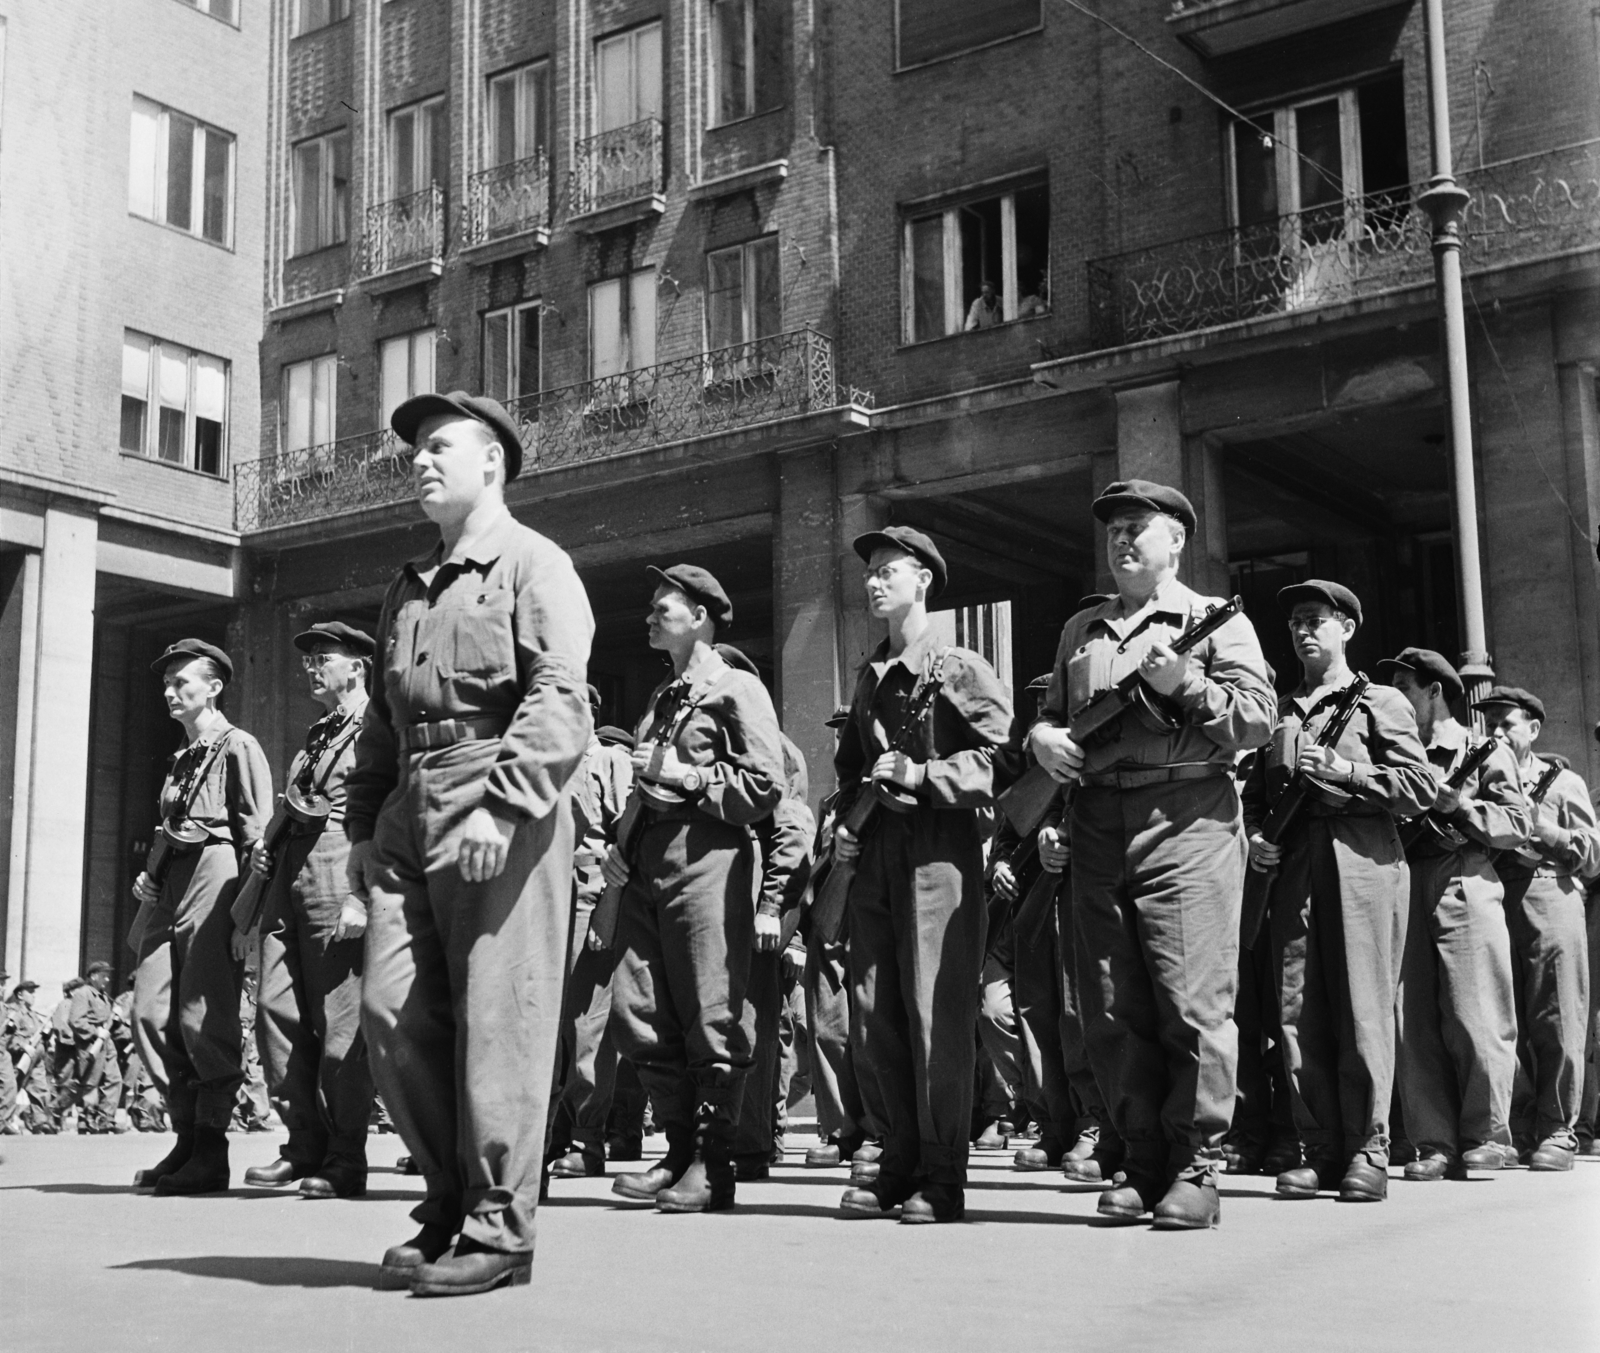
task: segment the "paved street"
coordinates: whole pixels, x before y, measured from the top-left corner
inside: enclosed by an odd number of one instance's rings
[[[613,1205],[607,1180],[561,1183],[541,1218],[534,1284],[477,1298],[428,1302],[371,1290],[382,1248],[412,1232],[406,1213],[420,1185],[387,1169],[401,1148],[393,1135],[375,1139],[373,1189],[366,1201],[316,1203],[242,1187],[226,1197],[160,1200],[129,1191],[132,1170],[162,1155],[167,1138],[6,1138],[0,1145],[0,1211],[8,1241],[0,1276],[0,1347],[11,1353],[86,1347],[285,1350],[444,1350],[675,1353],[758,1348],[991,1350],[995,1348],[1453,1350],[1535,1347],[1542,1353],[1600,1348],[1600,1163],[1584,1163],[1569,1177],[1513,1172],[1457,1184],[1393,1185],[1390,1203],[1375,1207],[1274,1201],[1264,1178],[1228,1182],[1222,1230],[1202,1236],[1096,1225],[1093,1190],[1064,1191],[1056,1177],[1012,1174],[1007,1152],[978,1158],[965,1226],[918,1228],[833,1217],[844,1174],[782,1167],[768,1184],[741,1186],[737,1215],[675,1218]],[[276,1136],[232,1137],[235,1179],[246,1164],[272,1159]]]

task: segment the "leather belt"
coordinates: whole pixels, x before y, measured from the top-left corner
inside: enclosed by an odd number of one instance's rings
[[[397,741],[400,753],[407,754],[447,747],[463,741],[500,739],[508,726],[508,721],[500,717],[482,716],[473,718],[444,720],[408,725],[397,730]]]
[[[1083,786],[1093,788],[1109,788],[1124,791],[1175,781],[1209,779],[1231,774],[1231,766],[1217,762],[1186,763],[1107,771],[1083,775],[1079,780]]]

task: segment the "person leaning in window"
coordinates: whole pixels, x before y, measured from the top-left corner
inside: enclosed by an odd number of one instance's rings
[[[997,326],[1003,322],[1003,306],[993,283],[986,279],[981,284],[979,296],[974,300],[968,312],[963,330],[969,332]]]
[[[137,954],[134,1009],[140,1049],[157,1048],[165,1071],[168,1112],[178,1138],[171,1152],[153,1168],[137,1173],[135,1187],[153,1187],[159,1195],[217,1192],[227,1189],[230,1176],[226,1133],[244,1077],[239,1013],[244,965],[233,953],[230,907],[244,861],[265,832],[273,802],[270,767],[255,737],[231,724],[216,705],[233,673],[232,661],[222,649],[198,639],[180,639],[151,666],[161,677],[168,713],[183,726],[186,742],[173,760],[159,796],[159,831],[170,856],[158,880],[141,871],[132,889],[141,906],[130,940]]]
[[[360,997],[366,906],[349,892],[346,869],[349,846],[344,831],[347,777],[355,759],[355,743],[368,702],[366,680],[375,647],[369,634],[338,621],[318,624],[295,636],[312,697],[323,707],[289,769],[284,805],[286,834],[273,852],[260,841],[250,855],[251,870],[266,879],[260,917],[261,953],[257,1001],[257,1040],[270,1096],[279,1106],[290,1135],[275,1163],[246,1170],[245,1183],[272,1188],[298,1180],[306,1198],[353,1197],[366,1192],[366,1136],[374,1092],[365,1041],[360,1031]]]

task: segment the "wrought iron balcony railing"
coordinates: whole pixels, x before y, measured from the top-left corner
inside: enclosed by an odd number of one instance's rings
[[[442,262],[446,235],[445,193],[442,186],[435,183],[420,192],[374,205],[366,210],[364,232],[357,255],[357,273],[363,276],[375,276],[424,263]]]
[[[580,216],[619,206],[661,193],[663,180],[663,136],[661,120],[652,116],[624,127],[600,133],[575,143],[570,201],[572,215]]]
[[[807,328],[628,372],[543,391],[506,404],[522,433],[525,474],[606,458],[833,408],[841,404],[829,338]],[[387,430],[349,438],[325,446],[277,454],[234,466],[236,528],[245,533],[315,520],[343,512],[404,501],[412,495],[408,452]],[[870,403],[871,396],[853,389],[843,392],[849,403]]]
[[[550,219],[550,167],[547,155],[541,150],[537,155],[478,171],[469,178],[466,242],[471,246],[548,227]]]
[[[1087,262],[1091,347],[1097,349],[1174,336],[1228,323],[1326,306],[1432,280],[1431,221],[1418,200],[1426,184],[1370,194],[1256,225],[1188,238]],[[1600,139],[1466,171],[1458,179],[1471,196],[1463,219],[1463,267],[1470,272],[1524,262],[1582,247],[1600,247]]]

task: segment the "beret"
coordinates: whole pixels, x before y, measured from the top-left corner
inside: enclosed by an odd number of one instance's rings
[[[1380,660],[1376,665],[1380,673],[1398,669],[1409,670],[1424,684],[1439,683],[1448,700],[1460,699],[1464,692],[1464,685],[1454,667],[1441,655],[1435,651],[1416,647],[1406,647],[1395,658]]]
[[[225,683],[233,678],[233,664],[227,653],[220,648],[197,638],[188,638],[175,641],[151,665],[151,670],[158,674],[163,674],[170,664],[179,659],[210,658],[221,672]]]
[[[1362,607],[1359,599],[1354,592],[1338,583],[1319,579],[1309,579],[1281,589],[1276,596],[1280,606],[1287,614],[1297,604],[1308,602],[1322,602],[1354,619],[1359,626],[1363,619]]]
[[[852,548],[864,562],[869,562],[875,550],[886,548],[905,552],[915,558],[933,574],[933,583],[929,591],[930,600],[942,593],[948,581],[948,569],[942,554],[929,536],[913,527],[902,525],[892,525],[879,530],[865,533],[855,538]]]
[[[695,565],[680,564],[664,569],[647,565],[647,572],[656,576],[661,584],[680,590],[693,602],[704,606],[714,623],[719,626],[730,624],[733,617],[732,604],[721,584],[708,570]]]
[[[633,734],[611,725],[604,725],[595,730],[597,739],[604,744],[633,747],[636,740]]]
[[[1107,522],[1120,510],[1141,509],[1163,513],[1177,518],[1191,536],[1196,530],[1197,517],[1190,500],[1177,489],[1142,479],[1112,482],[1092,503],[1092,513],[1098,521]]]
[[[97,972],[104,972],[109,973],[113,971],[112,966],[109,962],[102,960],[98,960],[90,963],[86,969],[86,975],[92,975]]]
[[[841,727],[849,721],[851,706],[847,704],[837,705],[829,718],[825,720],[825,726],[831,728]],[[1597,728],[1597,736],[1600,736],[1600,728]]]
[[[375,653],[375,642],[369,634],[342,621],[329,621],[312,625],[309,629],[294,636],[293,643],[296,649],[309,654],[318,641],[336,642],[349,648],[361,657],[372,658]]]
[[[1504,685],[1495,685],[1480,699],[1474,702],[1472,708],[1481,710],[1494,706],[1511,706],[1521,708],[1531,716],[1542,721],[1546,718],[1545,708],[1541,700],[1523,688]]]
[[[415,445],[419,427],[429,417],[453,414],[473,419],[486,425],[495,433],[505,453],[507,482],[514,479],[521,473],[523,447],[517,425],[500,403],[485,396],[473,396],[459,389],[448,394],[432,393],[417,395],[399,405],[390,416],[390,424],[397,435],[409,445]]]

